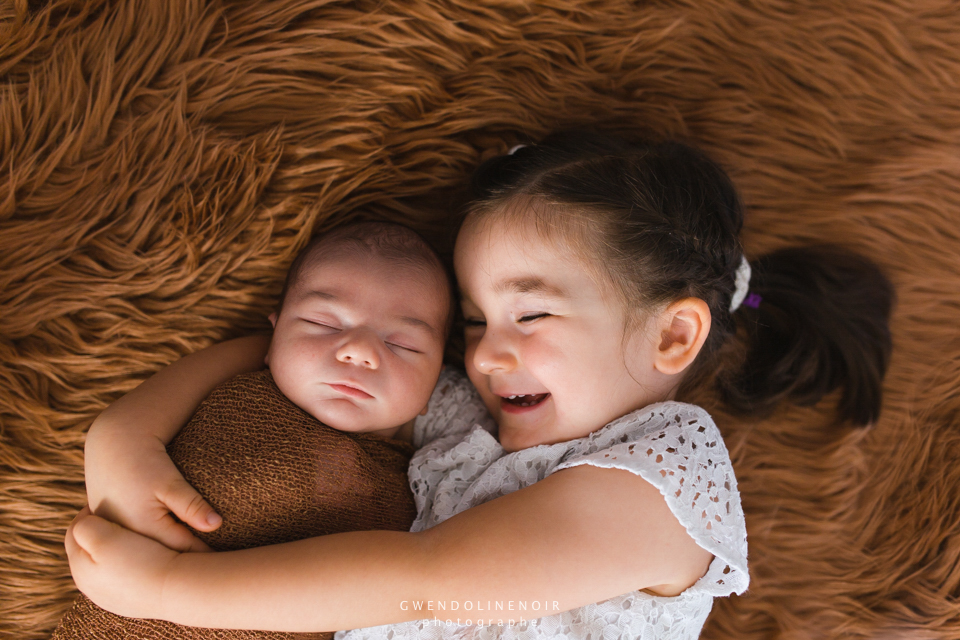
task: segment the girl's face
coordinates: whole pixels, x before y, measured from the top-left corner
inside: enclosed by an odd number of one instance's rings
[[[663,376],[653,368],[653,355],[658,344],[643,329],[624,339],[625,311],[610,287],[597,282],[568,247],[541,237],[530,224],[490,222],[465,226],[457,240],[455,262],[466,322],[466,370],[499,426],[499,442],[508,451],[580,438],[619,417],[662,398]]]

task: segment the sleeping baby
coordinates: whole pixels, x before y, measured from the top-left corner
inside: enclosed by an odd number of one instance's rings
[[[240,375],[215,389],[167,449],[182,474],[222,516],[222,525],[212,532],[193,532],[217,551],[254,547],[344,531],[377,529],[407,531],[417,513],[405,474],[413,448],[410,442],[414,419],[424,412],[440,373],[444,346],[453,318],[451,283],[438,257],[415,232],[393,223],[363,222],[342,227],[312,241],[297,257],[289,269],[277,312],[270,315],[274,330],[266,360],[268,370]],[[189,628],[161,621],[127,619],[106,612],[82,596],[62,620],[53,639],[186,638],[222,639],[324,637],[328,634],[300,634]]]

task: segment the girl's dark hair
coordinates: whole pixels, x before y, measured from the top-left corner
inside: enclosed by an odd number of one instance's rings
[[[680,142],[631,142],[594,133],[565,132],[484,162],[474,174],[466,224],[475,224],[491,217],[505,217],[520,211],[533,212],[539,229],[564,229],[572,245],[610,280],[633,317],[687,296],[705,300],[712,314],[712,329],[680,392],[713,376],[723,399],[741,414],[764,414],[785,397],[801,404],[814,404],[833,389],[844,388],[837,409],[841,419],[867,425],[880,415],[882,382],[892,349],[888,320],[894,298],[893,287],[873,262],[837,246],[823,245],[783,249],[754,260],[750,291],[763,297],[757,308],[742,306],[732,314],[729,309],[743,252],[739,237],[744,217],[739,197],[726,173],[700,151]],[[533,206],[508,206],[519,201]]]

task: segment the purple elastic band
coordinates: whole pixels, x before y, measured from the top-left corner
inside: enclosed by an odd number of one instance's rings
[[[758,308],[762,300],[762,296],[756,293],[750,293],[744,300],[742,304],[755,309]]]

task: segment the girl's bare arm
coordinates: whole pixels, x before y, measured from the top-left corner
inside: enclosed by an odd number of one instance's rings
[[[182,477],[167,455],[165,447],[186,423],[203,399],[219,384],[238,374],[261,369],[270,338],[263,336],[251,336],[217,344],[185,357],[161,370],[132,391],[115,402],[96,418],[87,435],[85,447],[85,473],[88,503],[94,513],[177,549],[206,550],[206,546],[171,516],[171,512],[198,530],[211,530],[220,524],[212,509]]]
[[[519,602],[527,603],[526,619],[566,610],[646,587],[667,596],[679,593],[704,574],[713,556],[695,543],[672,514],[656,487],[630,472],[583,465],[555,473],[539,483],[465,511],[423,533],[369,531],[339,534],[257,549],[212,554],[178,553],[94,517],[77,518],[66,539],[72,572],[79,587],[98,604],[121,615],[163,618],[186,625],[283,631],[312,631],[364,627],[432,617],[449,618],[519,619]],[[476,609],[498,601],[515,603],[513,615],[506,610],[478,614]],[[533,601],[540,602],[540,613],[531,615]],[[464,610],[469,600],[473,611]]]

